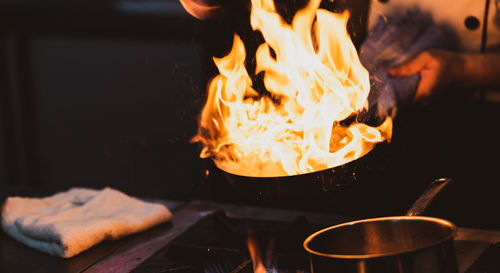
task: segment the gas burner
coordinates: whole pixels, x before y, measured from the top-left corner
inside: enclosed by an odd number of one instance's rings
[[[136,269],[140,271],[155,270],[154,272],[195,272],[218,273],[254,272],[254,264],[246,242],[252,238],[255,247],[263,254],[262,261],[268,272],[304,272],[308,270],[308,255],[301,245],[305,238],[315,230],[324,227],[310,224],[305,217],[300,216],[289,222],[230,217],[224,210],[218,210],[202,218],[195,224],[188,229],[167,247],[156,254],[146,262]]]

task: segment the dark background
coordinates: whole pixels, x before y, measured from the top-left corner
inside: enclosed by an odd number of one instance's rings
[[[121,1],[57,1],[0,1],[0,202],[9,195],[43,196],[74,187],[113,187],[131,195],[182,200],[215,198],[206,175],[207,161],[198,158],[200,147],[189,142],[197,129],[197,118],[204,101],[206,83],[215,73],[210,56],[222,56],[231,47],[233,32],[240,34],[247,43],[247,51],[258,45],[259,37],[249,30],[245,1],[232,1],[225,15],[210,21],[199,21],[187,14],[176,0]],[[373,181],[374,185],[381,185],[378,190],[359,197],[360,210],[370,207],[363,215],[402,214],[432,179],[443,176],[455,178],[456,182],[435,204],[430,214],[447,218],[463,226],[500,228],[496,215],[500,207],[498,202],[499,134],[497,129],[500,110],[498,104],[470,97],[443,98],[426,107],[416,107],[400,115],[395,122],[394,135],[390,150],[395,167],[380,175],[384,181]],[[364,0],[327,2],[322,5],[331,10],[341,10],[347,6],[352,12],[349,29],[357,47],[364,39],[368,1]],[[281,1],[280,10],[289,16],[302,1]]]

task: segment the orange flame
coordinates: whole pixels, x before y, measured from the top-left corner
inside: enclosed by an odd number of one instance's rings
[[[301,174],[339,166],[363,156],[379,142],[390,139],[392,132],[392,120],[388,117],[379,127],[372,127],[357,122],[345,127],[340,122],[368,107],[367,98],[370,90],[369,75],[361,63],[346,29],[349,13],[336,14],[319,8],[320,0],[311,0],[306,7],[297,12],[291,24],[287,24],[277,12],[273,0],[252,0],[251,23],[253,29],[261,32],[265,40],[256,51],[256,73],[263,73],[265,89],[272,95],[268,96],[260,95],[252,86],[252,81],[245,67],[246,52],[242,40],[235,34],[232,50],[226,57],[213,59],[220,74],[213,78],[208,85],[208,97],[201,115],[199,132],[192,140],[204,143],[201,158],[212,157],[218,167],[230,173],[248,176],[264,176],[268,177]]]
[[[202,0],[179,0],[181,4],[188,13],[194,17],[198,19],[203,20],[209,17],[211,13],[215,11],[221,7],[217,5],[212,5]]]
[[[249,234],[247,240],[247,245],[253,264],[254,273],[266,273],[267,271],[265,266],[262,261],[262,257],[260,249],[258,246],[258,243],[255,237],[251,234]]]

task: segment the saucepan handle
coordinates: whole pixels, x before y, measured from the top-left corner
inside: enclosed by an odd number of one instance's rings
[[[420,196],[414,203],[411,208],[407,211],[406,216],[415,216],[422,215],[437,194],[445,187],[452,182],[452,178],[440,178],[431,182],[429,186]]]

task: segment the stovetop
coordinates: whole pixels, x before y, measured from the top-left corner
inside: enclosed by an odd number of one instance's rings
[[[285,222],[231,217],[223,210],[218,210],[213,213],[204,217],[178,237],[170,246],[161,250],[137,268],[132,272],[205,272],[210,273],[235,272],[253,272],[252,256],[248,245],[251,241],[255,257],[260,257],[264,266],[274,272],[288,272],[307,271],[309,267],[308,257],[302,246],[302,241],[315,231],[326,226],[314,225],[310,224],[304,216],[300,216],[290,222]]]
[[[142,248],[152,248],[148,257],[138,259],[135,265],[130,264],[132,272],[138,273],[167,272],[193,272],[222,273],[253,272],[253,265],[248,245],[250,239],[257,248],[259,255],[269,272],[310,272],[309,267],[308,255],[302,247],[303,240],[315,231],[333,225],[355,219],[336,215],[242,206],[201,201],[194,201],[181,206],[174,211],[174,220],[170,229],[162,236],[169,236],[160,244],[144,244]],[[460,273],[500,272],[500,261],[496,258],[500,252],[500,231],[495,231],[460,228],[455,239]],[[93,268],[97,269],[103,266],[116,265],[119,255],[114,259],[110,259],[109,262],[97,263]],[[135,253],[139,255],[140,251],[132,251],[124,254],[127,258]],[[92,268],[87,271],[93,272]]]
[[[326,214],[224,204],[202,201],[181,202],[169,201],[157,201],[166,205],[174,215],[172,221],[158,226],[144,232],[115,241],[104,242],[71,259],[61,259],[30,249],[0,233],[0,272],[11,272],[8,268],[17,270],[12,272],[118,272],[155,273],[162,272],[185,273],[192,272],[221,273],[254,272],[253,264],[247,242],[251,241],[269,272],[310,272],[307,253],[302,249],[302,242],[309,235],[322,228],[355,219],[332,214]],[[500,231],[459,228],[455,240],[460,273],[485,273],[500,272]]]

